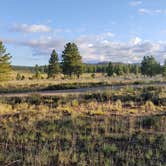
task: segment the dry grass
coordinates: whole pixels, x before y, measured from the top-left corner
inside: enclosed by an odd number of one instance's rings
[[[161,107],[157,106],[156,106],[150,101],[148,101],[145,105],[137,106],[135,102],[135,104],[134,108],[130,107],[125,107],[120,100],[118,100],[115,102],[110,103],[110,101],[108,102],[102,102],[104,103],[92,101],[88,103],[83,103],[75,106],[68,104],[58,106],[57,111],[64,112],[68,112],[69,114],[76,113],[80,114],[80,113],[84,114],[95,115],[101,115],[116,114],[120,114],[124,115],[127,114],[143,115],[147,113],[150,114],[163,112],[166,108],[166,107],[163,107],[161,110]],[[147,106],[148,104],[148,109],[147,110]],[[150,103],[152,104],[149,105],[149,102]]]
[[[84,84],[93,83],[104,83],[109,85],[122,84],[126,84],[124,85],[135,83],[135,82],[142,83],[148,83],[154,81],[162,82],[164,81],[162,77],[161,76],[157,76],[154,78],[145,78],[142,76],[137,77],[134,75],[127,76],[107,77],[107,76],[97,72],[95,78],[92,78],[91,74],[86,74],[88,73],[83,74],[78,80],[75,76],[75,78],[64,78],[64,76],[63,75],[59,75],[54,79],[46,79],[46,74],[44,74],[42,75],[43,79],[29,80],[30,79],[28,78],[33,76],[33,73],[29,72],[19,71],[14,71],[12,75],[12,80],[8,81],[0,82],[0,88],[1,90],[6,89],[10,91],[10,89],[31,89],[36,90],[48,87],[48,86],[65,84],[80,83]],[[26,76],[25,77],[25,80],[21,80],[17,81],[16,78],[16,76],[18,72],[22,75]]]
[[[43,114],[47,114],[47,112],[57,112],[57,114],[62,113],[64,113],[76,115],[80,115],[80,114],[84,115],[88,114],[89,115],[102,115],[115,114],[119,114],[123,115],[128,114],[126,115],[132,114],[139,115],[161,113],[166,109],[163,105],[162,110],[160,106],[155,106],[151,101],[147,101],[145,105],[137,106],[135,102],[134,107],[135,108],[129,107],[125,107],[121,101],[119,100],[118,100],[114,102],[107,101],[109,102],[101,102],[93,101],[86,103],[79,103],[75,100],[74,100],[69,103],[63,104],[59,104],[59,105],[56,109],[55,107],[51,108],[46,105],[42,104],[38,105],[34,105],[25,103],[16,104],[13,106],[9,104],[0,104],[0,116],[5,115],[9,115],[22,112],[34,112],[39,113],[40,111],[41,117]]]

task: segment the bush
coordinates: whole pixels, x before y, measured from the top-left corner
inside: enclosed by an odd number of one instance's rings
[[[147,160],[151,160],[151,159],[153,155],[153,151],[149,149],[147,152],[146,150],[145,157]]]
[[[75,99],[71,101],[71,106],[75,107],[79,106],[79,104],[78,100]]]
[[[21,78],[22,78],[20,73],[17,73],[16,80],[21,80]]]
[[[132,101],[130,101],[126,103],[126,106],[130,107],[134,107],[135,105],[136,104]]]
[[[109,156],[108,157],[112,154],[117,152],[118,150],[117,146],[115,145],[117,144],[108,145],[110,144],[104,144],[103,151],[105,156]]]
[[[22,74],[21,80],[25,80],[25,76],[23,75]]]
[[[40,95],[38,94],[33,94],[27,98],[27,102],[31,104],[38,105],[40,105],[42,103],[42,99]]]
[[[21,73],[17,73],[16,80],[24,80],[25,78],[25,76],[20,74]]]
[[[96,76],[95,73],[92,73],[91,76],[93,78],[97,77]]]
[[[152,101],[147,101],[145,104],[145,110],[146,112],[151,111],[155,111],[156,110],[155,106]]]
[[[7,113],[11,113],[12,109],[12,106],[8,104],[4,104],[0,103],[0,115],[3,114]]]
[[[121,100],[117,100],[115,103],[115,110],[120,111],[122,111],[122,104]]]
[[[147,117],[143,119],[142,122],[143,128],[150,128],[155,125],[156,125],[156,123],[155,119],[150,117]]]

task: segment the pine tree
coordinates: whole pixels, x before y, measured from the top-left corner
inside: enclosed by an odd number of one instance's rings
[[[49,62],[48,69],[47,70],[48,78],[55,77],[55,75],[59,73],[60,71],[60,66],[58,60],[58,55],[54,49],[51,54],[51,56]]]
[[[36,64],[35,67],[34,71],[35,69],[35,73],[34,78],[36,79],[40,79],[41,77],[40,67]]]
[[[46,65],[44,65],[44,70],[43,68],[44,72],[44,73],[48,73],[48,66]]]
[[[9,53],[6,53],[6,50],[2,42],[0,40],[0,79],[1,81],[5,80],[9,80],[10,78],[10,74],[12,70],[10,62],[11,57]]]
[[[115,67],[115,73],[120,76],[121,75],[125,74],[124,73],[123,70],[123,66],[121,64],[117,64]]]
[[[71,78],[72,74],[73,74],[77,76],[79,79],[79,77],[82,73],[83,72],[83,68],[82,57],[80,55],[77,45],[74,43],[67,43],[65,47],[65,49],[62,54],[62,63],[63,73],[70,76]]]
[[[107,74],[108,76],[112,76],[114,73],[114,67],[112,63],[110,62],[108,65],[107,70]]]
[[[151,77],[160,73],[160,65],[155,59],[153,56],[145,56],[142,61],[141,64],[141,73],[144,75],[151,76]]]
[[[139,73],[139,66],[137,65],[135,65],[134,73],[137,77]]]
[[[130,65],[128,64],[123,64],[123,73],[127,75],[131,74],[130,73]]]

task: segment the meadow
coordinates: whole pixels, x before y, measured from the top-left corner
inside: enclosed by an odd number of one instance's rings
[[[33,76],[33,72],[21,72],[25,76],[24,80],[15,80],[17,74],[13,72],[13,80],[0,83],[1,94],[6,94],[6,96],[1,95],[0,100],[0,165],[25,166],[29,165],[38,166],[78,166],[97,166],[95,165],[104,166],[124,166],[128,165],[143,166],[149,165],[160,166],[165,166],[166,160],[166,130],[165,126],[166,120],[166,93],[165,80],[161,76],[149,77],[129,75],[116,77],[108,77],[104,74],[98,73],[92,78],[91,74],[83,74],[79,79],[75,78],[65,78],[61,74],[55,79],[47,79],[44,74],[42,79],[28,79]],[[90,87],[100,87],[95,91],[88,91],[81,93],[70,93],[51,95],[43,95],[39,93],[47,90],[51,91],[73,89],[87,88]],[[31,93],[25,96],[7,96],[7,94],[18,92],[24,93],[29,92]],[[109,88],[114,86],[117,88]],[[108,87],[108,89],[104,89],[104,87]]]
[[[17,165],[52,166],[56,165],[63,166],[78,165],[83,166],[90,165],[95,166],[97,165],[102,166],[118,165],[120,166],[131,165],[146,166],[144,165],[164,166],[166,162],[166,134],[166,127],[165,129],[166,118],[164,115],[158,116],[157,115],[133,117],[129,116],[123,116],[113,115],[109,116],[101,115],[82,115],[75,113],[70,114],[54,109],[48,110],[44,107],[24,106],[19,105],[16,112],[0,116],[1,120],[0,141],[0,165]]]
[[[85,73],[80,76],[80,78],[75,77],[69,78],[71,77],[65,77],[65,76],[61,74],[57,75],[55,79],[52,78],[48,79],[46,74],[42,74],[40,79],[33,78],[34,74],[33,72],[29,71],[24,71],[20,70],[22,71],[16,71],[12,72],[11,76],[11,80],[7,81],[4,81],[0,82],[0,93],[21,92],[34,92],[48,90],[54,90],[71,89],[75,89],[89,87],[93,87],[119,85],[125,85],[146,84],[152,84],[157,83],[155,84],[165,83],[166,79],[160,75],[155,76],[151,77],[147,77],[140,75],[135,75],[133,74],[120,76],[110,77],[103,73],[97,73],[96,72],[95,77],[90,73]],[[25,78],[22,80],[16,80],[17,74],[19,73],[22,76]]]

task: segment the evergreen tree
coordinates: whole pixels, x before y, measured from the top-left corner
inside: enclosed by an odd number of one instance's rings
[[[151,77],[155,75],[160,73],[160,65],[155,59],[153,56],[145,56],[142,61],[141,64],[141,73],[144,75],[151,76]]]
[[[115,73],[120,76],[121,75],[125,74],[124,73],[123,70],[123,66],[120,64],[119,64],[115,66],[115,70],[116,72]]]
[[[6,53],[6,50],[2,42],[0,40],[0,80],[8,80],[10,78],[10,74],[12,70],[11,67],[10,61],[11,57],[9,53]]]
[[[137,65],[135,65],[134,74],[137,75],[139,74],[139,66]]]
[[[41,73],[40,68],[36,63],[35,67],[34,71],[35,69],[35,73],[34,78],[36,79],[40,79],[41,77]]]
[[[77,75],[78,79],[79,77],[82,73],[83,72],[83,68],[82,57],[81,57],[78,49],[76,44],[74,43],[67,43],[65,47],[65,49],[62,54],[62,63],[63,73],[70,76],[71,78],[72,74]]]
[[[47,70],[48,78],[55,77],[55,75],[59,73],[60,71],[60,66],[58,60],[58,55],[55,50],[53,50],[49,61],[48,69]]]
[[[114,67],[112,63],[110,62],[108,65],[107,70],[107,74],[108,76],[112,76],[114,72]]]
[[[129,75],[130,71],[130,65],[128,64],[123,64],[123,73],[126,73],[124,74]]]
[[[44,73],[48,73],[48,66],[46,65],[44,65],[44,70],[43,68],[44,72]]]

